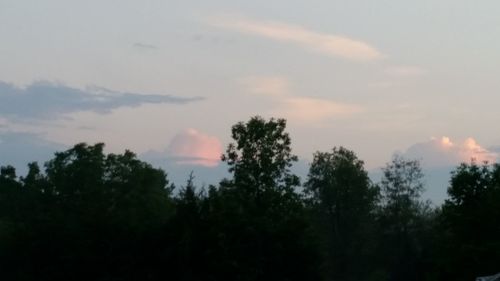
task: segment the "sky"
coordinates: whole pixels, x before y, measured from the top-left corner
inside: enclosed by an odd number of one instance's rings
[[[56,150],[63,150],[78,142],[105,142],[107,151],[117,153],[129,148],[144,159],[161,166],[175,179],[185,178],[189,170],[198,170],[199,180],[207,182],[226,173],[218,158],[230,140],[230,126],[256,115],[286,118],[295,153],[301,158],[303,175],[315,151],[326,151],[341,145],[354,150],[370,171],[378,171],[395,153],[421,160],[428,177],[431,198],[444,199],[449,171],[459,163],[474,158],[479,161],[497,161],[500,150],[500,136],[495,129],[500,122],[498,111],[500,82],[496,74],[500,72],[500,2],[492,0],[477,2],[465,0],[417,1],[295,1],[291,0],[253,1],[222,0],[202,1],[151,0],[139,1],[0,0],[0,165],[11,164],[21,165],[33,160],[44,161]]]

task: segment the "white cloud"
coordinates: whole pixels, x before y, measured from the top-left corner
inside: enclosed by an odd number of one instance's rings
[[[220,158],[222,154],[222,147],[221,143],[217,137],[207,135],[194,129],[188,129],[174,136],[167,149],[168,154],[174,158],[178,164],[201,165],[201,166],[214,167],[220,163]]]
[[[469,162],[473,159],[478,163],[486,161],[491,162],[489,163],[495,162],[498,156],[497,153],[490,151],[478,144],[476,140],[472,138],[467,138],[466,140],[454,143],[449,137],[443,137],[441,138],[433,138],[429,141],[412,145],[403,155],[407,157],[412,158],[422,159],[424,165],[428,167],[439,167],[454,166],[464,162]]]
[[[368,61],[380,59],[384,57],[376,48],[365,42],[353,39],[343,36],[335,35],[313,31],[299,25],[295,25],[271,21],[262,21],[240,17],[219,17],[211,21],[211,24],[215,26],[233,30],[243,33],[251,34],[267,38],[278,41],[293,43],[315,52],[329,56],[336,57],[359,61]]]

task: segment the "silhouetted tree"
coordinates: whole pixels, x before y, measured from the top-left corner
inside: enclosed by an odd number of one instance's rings
[[[420,231],[427,222],[426,219],[430,217],[430,207],[428,202],[424,202],[420,199],[421,195],[424,190],[423,175],[420,164],[417,160],[408,160],[396,155],[386,166],[383,170],[383,176],[380,184],[382,200],[381,212],[379,216],[380,226],[382,233],[382,245],[381,252],[385,252],[386,261],[390,280],[419,280],[419,270],[418,266],[422,256],[423,241]]]
[[[471,280],[475,277],[494,274],[499,271],[500,257],[500,166],[496,164],[492,165],[486,164],[480,165],[473,161],[468,164],[463,163],[453,171],[448,190],[449,198],[444,202],[441,228],[437,229],[443,236],[441,245],[444,251],[441,256],[443,262],[442,266],[446,271],[445,277],[457,280]]]
[[[304,207],[299,195],[294,190],[300,183],[299,178],[289,171],[293,162],[297,161],[297,157],[291,153],[291,143],[289,135],[285,131],[286,123],[284,119],[271,119],[267,121],[260,117],[253,117],[246,123],[238,123],[232,127],[232,136],[235,142],[230,144],[222,158],[228,165],[233,177],[222,182],[220,192],[210,199],[214,211],[213,218],[221,228],[213,229],[215,236],[219,237],[220,252],[224,275],[219,278],[235,280],[256,280],[260,279],[279,280],[316,280],[319,273],[317,269],[317,251],[309,231],[310,226],[305,216]]]
[[[203,190],[198,190],[194,183],[194,177],[192,172],[185,185],[180,189],[179,193],[175,198],[176,211],[169,225],[169,228],[165,236],[171,239],[164,245],[170,253],[166,260],[170,260],[172,278],[176,280],[211,280],[210,276],[212,271],[211,264],[216,257],[211,254],[217,246],[209,240],[211,238],[208,231],[207,218],[210,214],[210,210],[206,208],[207,204],[207,198]]]
[[[249,189],[248,192],[256,194],[271,189],[284,193],[291,192],[291,188],[298,186],[300,182],[298,177],[290,172],[290,167],[298,160],[297,156],[291,153],[291,141],[288,133],[285,132],[286,124],[286,119],[271,119],[267,121],[258,116],[252,118],[246,123],[238,123],[232,127],[232,137],[236,143],[230,143],[227,148],[226,153],[222,156],[222,160],[228,164],[229,170],[233,175],[232,184],[239,186],[241,188]]]
[[[30,214],[17,216],[13,222],[22,228],[17,232],[17,241],[22,241],[2,257],[9,260],[9,256],[17,259],[17,263],[7,263],[2,272],[12,274],[14,279],[22,279],[26,276],[37,276],[37,280],[114,280],[139,276],[148,281],[150,274],[146,260],[150,261],[153,249],[148,242],[168,219],[171,215],[172,204],[167,186],[166,174],[161,170],[155,169],[148,164],[138,160],[134,154],[128,151],[119,155],[103,153],[103,144],[92,145],[79,144],[66,151],[56,153],[55,157],[46,163],[45,173],[41,173],[37,164],[30,164],[27,176],[17,181],[17,189],[29,194],[20,199],[13,200],[13,204],[22,209],[18,214]],[[6,169],[0,178],[14,182],[15,177],[11,169]],[[0,190],[5,190],[4,184],[0,183]],[[35,209],[36,213],[26,210]]]
[[[233,139],[222,158],[229,167],[230,177],[221,181],[220,185],[201,189],[195,186],[193,174],[177,193],[168,182],[165,172],[139,160],[134,153],[104,154],[104,144],[89,145],[82,143],[57,154],[42,167],[35,163],[29,163],[27,175],[19,177],[12,166],[0,166],[0,280],[93,280],[97,281],[126,280],[288,280],[470,280],[476,276],[496,273],[500,262],[500,164],[461,164],[452,174],[447,199],[442,207],[434,210],[421,197],[424,187],[419,162],[397,156],[384,168],[381,182],[376,186],[371,183],[360,159],[351,151],[342,147],[315,154],[304,189],[300,189],[299,178],[289,170],[298,157],[293,154],[285,120],[254,117],[231,127]]]
[[[309,171],[308,179],[305,185],[305,192],[311,197],[314,210],[318,220],[317,224],[324,236],[328,258],[325,267],[329,272],[330,277],[334,280],[358,280],[366,278],[370,270],[370,262],[373,257],[374,245],[373,226],[378,189],[372,185],[367,173],[363,166],[364,162],[358,159],[355,153],[343,147],[335,148],[330,152],[316,152]]]

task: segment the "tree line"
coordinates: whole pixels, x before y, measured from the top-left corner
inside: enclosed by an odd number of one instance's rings
[[[192,174],[180,189],[169,183],[166,172],[138,159],[134,153],[126,151],[122,154],[105,154],[102,143],[91,145],[82,143],[57,154],[41,167],[36,163],[28,163],[28,174],[18,177],[13,166],[2,166],[0,170],[0,279],[5,280],[242,280],[312,280],[409,280],[472,280],[477,276],[494,274],[500,270],[500,164],[470,162],[461,164],[452,172],[448,188],[448,197],[442,206],[434,207],[420,197],[424,189],[423,174],[418,161],[395,156],[383,169],[382,179],[375,183],[371,181],[363,163],[352,150],[337,146],[329,151],[315,153],[306,179],[302,181],[289,170],[298,157],[291,152],[291,142],[284,119],[264,119],[257,116],[233,126],[231,132],[233,140],[221,158],[229,167],[230,177],[207,187],[195,186]]]

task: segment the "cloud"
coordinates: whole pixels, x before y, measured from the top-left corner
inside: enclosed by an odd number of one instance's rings
[[[165,103],[176,104],[184,104],[203,99],[199,97],[188,98],[165,95],[157,95],[119,92],[97,87],[89,87],[84,90],[69,87],[64,85],[47,82],[36,82],[24,88],[17,87],[13,85],[0,81],[0,116],[6,118],[29,119],[50,119],[59,118],[66,114],[81,111],[91,111],[103,114],[111,112],[111,110],[122,107],[136,107],[146,103],[155,104]]]
[[[476,140],[472,138],[468,138],[462,141],[453,141],[447,137],[433,138],[428,141],[415,144],[409,147],[402,155],[411,159],[420,159],[425,177],[425,181],[427,188],[426,192],[424,196],[430,199],[435,203],[440,205],[447,197],[447,186],[449,185],[450,173],[461,163],[469,163],[473,158],[476,163],[481,163],[485,161],[492,163],[496,162],[498,154],[490,149],[487,149],[478,144]]]
[[[422,159],[423,163],[426,167],[440,167],[455,166],[463,162],[469,162],[473,159],[479,163],[486,161],[491,163],[497,161],[498,154],[485,148],[478,144],[476,140],[472,138],[468,138],[464,141],[455,143],[449,137],[444,137],[440,138],[434,138],[427,142],[419,143],[412,145],[403,155],[410,158]]]
[[[245,87],[248,92],[254,94],[258,94],[267,96],[273,104],[272,115],[282,117],[299,122],[320,122],[330,118],[349,115],[362,111],[360,106],[333,101],[329,99],[308,97],[294,96],[290,82],[285,76],[251,76],[240,79],[241,84]]]
[[[240,32],[259,36],[274,40],[296,44],[314,52],[333,57],[338,57],[358,61],[368,61],[380,59],[384,57],[377,49],[365,42],[342,36],[329,34],[313,31],[299,25],[294,25],[272,21],[260,21],[251,19],[231,17],[219,17],[211,21],[212,25],[223,28],[234,30]]]
[[[249,76],[251,77],[246,77],[240,80],[241,84],[245,86],[250,93],[257,94],[275,96],[284,96],[290,93],[289,81],[286,77],[280,76]]]
[[[212,167],[219,165],[222,152],[222,145],[217,137],[207,135],[194,129],[188,129],[174,136],[167,149],[169,156],[173,157],[178,164],[197,165]]]
[[[299,121],[312,122],[319,122],[329,118],[354,114],[361,111],[361,107],[354,105],[339,103],[326,99],[303,97],[295,97],[291,98],[288,98],[283,101],[274,112],[276,115]]]

